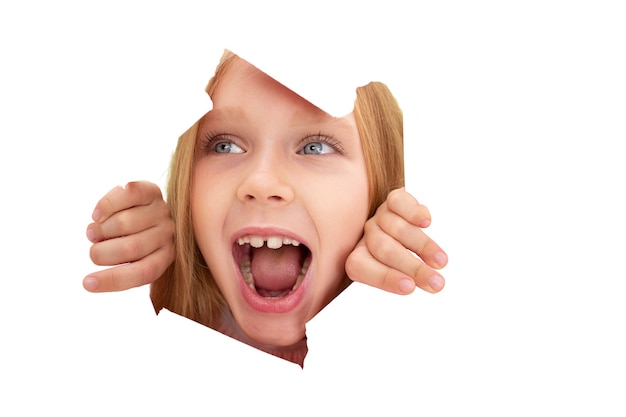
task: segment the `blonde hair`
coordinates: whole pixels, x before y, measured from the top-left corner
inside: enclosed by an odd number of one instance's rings
[[[193,231],[191,209],[191,185],[194,169],[199,120],[179,138],[171,163],[167,188],[167,199],[176,228],[175,237],[176,257],[174,262],[159,279],[152,284],[150,294],[156,313],[164,308],[210,327],[215,327],[225,301],[197,245]],[[402,112],[390,91],[382,82],[372,82],[357,89],[354,112],[366,162],[369,187],[369,217],[373,216],[378,206],[384,202],[389,192],[404,185],[403,128]],[[226,50],[206,88],[206,92],[212,96],[219,81],[235,61],[236,55]],[[350,279],[345,276],[342,289],[349,285]]]

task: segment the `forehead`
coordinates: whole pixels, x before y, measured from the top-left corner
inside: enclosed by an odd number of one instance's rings
[[[211,97],[213,103],[212,120],[226,120],[231,119],[246,120],[246,114],[249,109],[271,112],[274,106],[284,110],[284,116],[293,119],[294,123],[299,123],[304,119],[312,123],[329,123],[341,126],[344,118],[334,117],[322,110],[243,59],[235,56],[216,81]]]
[[[210,97],[214,103],[228,101],[234,94],[238,94],[237,100],[241,97],[259,98],[260,97],[271,96],[290,99],[314,107],[320,112],[322,111],[294,92],[247,61],[235,55],[230,61],[223,71],[216,75],[216,83],[215,88]]]
[[[284,120],[287,126],[315,129],[317,127],[323,127],[342,136],[358,135],[358,130],[353,112],[343,117],[334,117],[320,111],[320,113],[298,112],[289,115]],[[221,106],[215,107],[204,115],[200,120],[201,129],[210,125],[234,125],[239,126],[253,124],[255,119],[244,106]]]

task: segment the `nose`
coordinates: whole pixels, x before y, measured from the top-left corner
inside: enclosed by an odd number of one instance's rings
[[[255,202],[259,204],[273,204],[282,205],[290,203],[295,198],[295,193],[290,178],[289,171],[285,161],[278,157],[266,153],[251,157],[247,170],[243,174],[243,178],[237,192],[238,198],[244,202]]]

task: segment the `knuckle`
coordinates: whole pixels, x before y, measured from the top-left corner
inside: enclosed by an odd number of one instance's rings
[[[147,203],[152,202],[156,200],[162,200],[162,194],[160,188],[156,184],[146,181],[138,181],[134,182],[127,183],[127,189],[132,193],[134,198],[139,201],[143,201]]]
[[[389,268],[387,268],[384,273],[381,279],[381,288],[384,289],[391,291],[390,290],[395,280],[395,275],[393,274],[393,270]]]
[[[144,262],[139,269],[138,274],[139,281],[139,285],[145,285],[151,283],[158,278],[160,273],[160,269],[159,265],[155,262]]]
[[[165,218],[171,218],[170,208],[169,207],[165,201],[161,199],[160,199],[156,201],[159,202],[157,206],[160,217]]]
[[[358,257],[353,251],[348,257],[345,264],[345,270],[347,275],[353,280],[355,280],[358,276],[359,267],[358,269],[359,262],[358,261]]]
[[[163,201],[163,195],[161,190],[160,187],[155,184],[149,183],[150,187],[150,188],[156,199]]]
[[[143,189],[147,192],[151,194],[160,195],[160,188],[154,183],[147,181],[140,181],[136,183],[138,187],[139,187]]]
[[[425,279],[425,264],[421,262],[417,261],[416,261],[413,266],[412,271],[412,277],[418,282],[424,283]]]
[[[406,235],[410,232],[406,229],[408,229],[408,225],[406,221],[402,218],[396,215],[387,216],[381,217],[380,221],[380,225],[381,229],[385,231],[389,235],[397,239],[406,239]]]
[[[428,255],[435,252],[438,248],[434,241],[429,238],[425,236],[425,239],[422,239],[417,249],[418,253],[421,255],[427,256]]]
[[[174,262],[176,258],[176,254],[175,250],[174,241],[172,240],[170,245],[168,246],[167,251],[167,263],[168,267],[170,265]]]
[[[123,240],[120,244],[120,250],[130,262],[141,258],[143,248],[139,239],[133,238],[128,238]]]
[[[168,216],[168,221],[163,225],[165,226],[168,233],[170,235],[173,237],[175,234],[175,226],[174,221],[170,218]]]
[[[400,188],[399,189],[395,189],[390,192],[389,193],[387,197],[387,204],[389,208],[393,211],[395,211],[403,204],[404,200],[404,190]]]
[[[173,221],[169,220],[170,221],[163,222],[157,226],[159,230],[159,242],[164,246],[173,246],[175,239],[175,227]]]
[[[401,237],[405,234],[407,226],[406,222],[399,216],[395,216],[387,220],[386,225],[388,229],[388,233],[393,236]]]
[[[124,212],[120,212],[111,218],[112,224],[112,233],[117,236],[124,236],[130,234],[133,221],[125,210]]]
[[[381,242],[376,245],[373,245],[373,249],[369,249],[374,253],[376,258],[383,263],[387,264],[392,260],[394,255],[395,249],[393,245],[383,242]]]
[[[363,229],[366,236],[375,232],[376,232],[379,227],[377,226],[376,221],[374,218],[370,218],[372,219],[367,220],[365,224]]]
[[[133,200],[138,199],[140,198],[142,194],[142,190],[141,183],[139,182],[128,182],[124,188],[129,195]]]
[[[114,268],[110,270],[110,276],[109,274],[111,288],[115,291],[122,291],[128,288],[124,285],[125,279],[125,275],[122,268]]]

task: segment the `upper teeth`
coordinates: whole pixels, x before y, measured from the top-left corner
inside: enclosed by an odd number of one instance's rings
[[[249,244],[255,248],[261,248],[267,241],[267,247],[271,249],[278,249],[284,245],[290,244],[297,247],[300,243],[297,241],[288,237],[273,236],[265,237],[251,235],[241,237],[237,240],[239,245]]]

